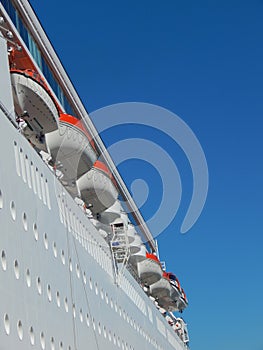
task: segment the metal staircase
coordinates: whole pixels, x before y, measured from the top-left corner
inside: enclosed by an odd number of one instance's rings
[[[115,266],[116,277],[116,281],[117,283],[119,276],[120,278],[128,262],[129,256],[130,255],[129,244],[127,233],[127,228],[125,228],[124,224],[119,222],[115,224],[111,224],[112,230],[112,239],[110,243],[113,258]]]

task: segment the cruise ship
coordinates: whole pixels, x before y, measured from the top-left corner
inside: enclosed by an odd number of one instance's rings
[[[187,325],[181,314],[188,304],[186,295],[174,271],[166,271],[159,259],[157,245],[143,218],[124,183],[68,77],[28,1],[24,0],[0,0],[0,129],[1,151],[0,190],[0,221],[1,227],[0,252],[0,350],[56,349],[63,350],[105,349],[140,350],[144,349],[169,350],[181,350],[190,348]]]

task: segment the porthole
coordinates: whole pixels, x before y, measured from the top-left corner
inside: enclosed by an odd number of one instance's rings
[[[116,344],[116,336],[114,332],[113,337],[113,342],[115,346]]]
[[[55,259],[57,256],[57,247],[55,242],[53,242],[53,252]]]
[[[96,281],[95,286],[95,294],[98,295],[98,285]]]
[[[19,339],[22,340],[23,338],[23,333],[22,322],[19,320],[17,324],[17,330]]]
[[[26,283],[29,288],[31,285],[31,278],[29,269],[27,269],[26,272]]]
[[[89,286],[92,291],[92,280],[90,276],[89,282]]]
[[[109,301],[108,295],[109,294],[105,293],[105,300],[108,305]]]
[[[110,329],[108,332],[108,338],[111,343],[112,338]]]
[[[63,350],[63,345],[62,340],[59,344],[59,350]]]
[[[79,315],[81,323],[83,322],[83,313],[81,308],[80,311]]]
[[[100,294],[102,301],[104,298],[104,296],[103,289],[101,289]]]
[[[50,303],[52,299],[51,288],[49,284],[47,286],[47,296]]]
[[[86,286],[86,284],[87,280],[85,270],[83,273],[83,281]]]
[[[73,270],[72,265],[72,261],[70,257],[69,260],[69,268],[72,273],[72,268]]]
[[[101,326],[99,321],[98,326],[98,333],[101,334]]]
[[[44,350],[45,348],[45,339],[44,334],[42,331],[40,334],[40,339],[41,349]]]
[[[106,339],[107,336],[106,327],[104,325],[103,330],[103,334]]]
[[[28,225],[26,213],[24,212],[22,215],[22,221],[23,227],[25,231],[28,231]]]
[[[1,256],[1,262],[3,270],[6,271],[7,267],[7,261],[5,251],[2,251]]]
[[[92,319],[92,323],[94,331],[95,331],[96,327],[95,323],[95,319],[93,317]]]
[[[33,228],[34,237],[37,242],[38,239],[38,231],[36,223],[34,223]]]
[[[9,335],[10,333],[10,322],[9,317],[6,313],[4,316],[4,326],[6,334]]]
[[[14,271],[16,279],[19,279],[20,274],[19,271],[19,267],[18,262],[16,259],[14,262]]]
[[[11,201],[10,206],[10,211],[12,219],[15,220],[16,218],[16,210],[14,201]]]
[[[80,278],[80,269],[78,264],[76,264],[76,273],[78,278]]]
[[[51,337],[50,344],[51,350],[55,350],[55,344],[54,337]]]
[[[74,302],[72,308],[73,315],[74,319],[76,316],[76,312],[75,305]]]
[[[61,250],[61,260],[63,265],[65,265],[65,255],[64,250]]]
[[[36,283],[38,292],[40,295],[42,292],[41,281],[40,277],[37,277]]]
[[[3,197],[1,189],[0,191],[0,209],[4,208],[3,207]]]
[[[86,317],[86,321],[88,328],[90,325],[89,316],[87,312]]]
[[[68,302],[67,297],[65,297],[64,302],[64,307],[66,312],[68,312]]]
[[[29,330],[29,337],[31,345],[34,345],[35,343],[35,339],[33,327],[31,326]]]
[[[26,272],[26,282],[28,287],[32,286],[31,285],[31,278],[29,269],[27,269]]]
[[[60,307],[60,295],[58,291],[57,290],[56,297],[57,306]]]
[[[47,233],[44,233],[43,238],[44,246],[47,251],[48,249],[48,238]]]

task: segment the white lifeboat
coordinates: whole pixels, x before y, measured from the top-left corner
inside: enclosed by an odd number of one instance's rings
[[[159,298],[158,302],[159,306],[160,306],[171,312],[179,311],[180,309],[180,304],[179,306],[181,294],[181,288],[180,283],[176,276],[172,273],[168,272],[170,273],[166,273],[166,275],[170,282],[171,290],[170,296],[163,296]]]
[[[162,308],[170,312],[174,312],[179,311],[178,305],[177,304],[177,300],[172,299],[170,296],[164,296],[158,299],[158,305]]]
[[[24,130],[24,134],[28,137],[33,144],[43,144],[44,135],[57,129],[59,121],[59,113],[55,102],[45,82],[37,72],[32,70],[23,70],[13,69],[10,71],[14,103],[16,114],[26,122],[27,126]]]
[[[60,114],[59,129],[46,135],[46,142],[49,154],[51,154],[53,165],[63,174],[62,181],[65,185],[73,183],[74,184],[77,179],[90,170],[97,158],[97,155],[94,144],[87,130],[84,126],[81,120],[67,114]]]
[[[171,298],[176,300],[180,297],[181,293],[181,288],[180,283],[178,279],[174,274],[169,272],[167,274],[169,278],[172,289],[171,292]]]
[[[164,297],[170,297],[172,288],[171,286],[169,277],[167,276],[165,272],[163,272],[161,279],[153,284],[150,285],[150,293],[153,297],[158,299]]]
[[[150,285],[156,282],[161,279],[163,271],[162,270],[160,262],[156,255],[147,252],[146,255],[146,259],[138,263],[137,267],[138,271],[138,275],[142,282],[143,283],[147,285]]]
[[[99,220],[102,223],[106,225],[110,225],[112,223],[116,220],[120,218],[121,218],[121,213],[122,209],[121,204],[119,200],[116,200],[114,204],[102,212],[100,213]]]
[[[182,288],[180,299],[179,297],[178,303],[177,301],[179,311],[182,312],[188,305],[188,301],[185,293],[183,289]]]
[[[118,196],[118,192],[116,187],[115,182],[108,168],[105,164],[100,161],[96,161],[93,166],[92,169],[85,174],[77,180],[77,186],[85,203],[89,206],[94,216],[102,212],[106,209],[112,206],[116,200]]]
[[[129,261],[136,269],[138,263],[144,261],[146,258],[146,248],[141,239],[141,237],[137,234],[136,233],[134,241],[130,243],[129,247],[130,251],[130,256]]]
[[[134,224],[128,223],[127,234],[129,244],[133,243],[135,240],[135,238],[137,234],[135,229],[133,225]]]
[[[136,233],[135,235],[134,233],[134,240],[130,242],[130,244],[129,246],[131,255],[133,255],[139,252],[140,251],[142,246],[145,247],[140,236]],[[146,257],[146,251],[145,249],[144,258],[145,259]]]

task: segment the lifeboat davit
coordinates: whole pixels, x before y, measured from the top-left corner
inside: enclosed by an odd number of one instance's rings
[[[164,297],[170,297],[172,288],[170,282],[170,280],[166,273],[167,272],[163,272],[161,279],[153,284],[150,285],[150,295],[157,299]]]
[[[113,205],[116,200],[118,196],[118,192],[116,187],[115,182],[111,173],[106,165],[100,161],[96,161],[91,169],[85,174],[77,180],[77,186],[80,192],[82,198],[94,215],[99,214],[105,210]]]
[[[154,283],[161,279],[163,271],[162,270],[160,262],[156,255],[147,252],[146,255],[146,259],[138,263],[137,267],[138,271],[138,275],[141,280],[144,284],[149,286]]]
[[[24,131],[25,135],[29,138],[31,142],[37,145],[45,143],[41,139],[44,135],[57,129],[59,121],[59,112],[54,100],[44,80],[36,71],[30,70],[24,70],[12,69],[10,70],[15,110],[17,115],[27,123],[27,127]]]
[[[77,118],[67,114],[60,114],[59,129],[46,135],[46,142],[48,151],[51,155],[53,164],[63,175],[62,181],[65,185],[73,183],[74,184],[77,179],[90,170],[97,158],[97,154],[91,137],[81,120],[77,119]]]

